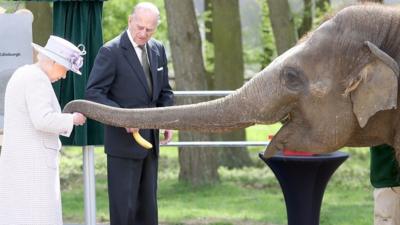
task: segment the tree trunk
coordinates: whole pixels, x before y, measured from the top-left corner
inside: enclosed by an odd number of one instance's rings
[[[176,81],[176,86],[178,90],[207,90],[205,75],[204,61],[202,57],[201,40],[195,13],[194,6],[192,1],[168,0],[165,3],[168,25],[168,35],[170,42],[171,49]],[[187,182],[194,186],[219,182],[217,158],[217,153],[214,149],[200,148],[179,148],[179,158],[180,170],[179,177],[180,181]],[[187,141],[201,141],[210,140],[209,135],[201,133],[194,133],[179,131],[179,139]],[[193,99],[184,98],[183,104],[195,103]]]
[[[301,26],[298,29],[298,37],[302,37],[305,34],[310,30],[311,30],[313,24],[313,20],[315,16],[315,4],[314,0],[303,0],[304,5],[302,22]]]
[[[316,7],[320,12],[321,13],[326,12],[328,9],[330,4],[329,0],[316,0]]]
[[[204,0],[204,10],[205,16],[204,16],[205,38],[205,44],[204,42],[205,50],[205,63],[206,71],[207,85],[209,90],[213,90],[214,89],[213,85],[214,85],[214,50],[212,28],[212,0]]]
[[[292,14],[287,0],[267,0],[270,15],[270,19],[273,31],[278,54],[279,55],[295,45],[297,41],[297,33],[294,22],[294,18]]]
[[[52,10],[49,2],[28,2],[28,0],[25,4],[26,9],[30,10],[33,14],[34,18],[32,26],[33,38],[33,42],[42,46],[44,46],[46,43],[49,37],[52,33]]]
[[[212,0],[212,7],[213,11],[212,16],[212,24],[215,61],[214,70],[214,88],[217,90],[234,90],[242,86],[244,82],[244,68],[242,42],[240,14],[239,9],[239,0]],[[220,161],[222,165],[232,168],[233,167],[237,168],[251,165],[251,160],[245,147],[239,148],[223,148],[221,152]],[[220,134],[220,139],[226,141],[241,141],[246,140],[245,131],[243,130],[228,133]]]
[[[262,29],[261,40],[263,51],[263,53],[260,58],[260,70],[264,69],[264,68],[272,62],[274,54],[276,54],[276,50],[275,43],[273,36],[273,33],[269,17],[269,10],[267,4],[267,2],[261,2],[262,12]]]

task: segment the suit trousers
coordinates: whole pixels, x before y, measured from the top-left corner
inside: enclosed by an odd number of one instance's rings
[[[390,187],[386,188],[376,188],[374,191],[374,225],[400,225],[400,187]]]
[[[144,159],[136,159],[116,157],[107,154],[108,187],[110,218],[110,225],[158,225],[157,198],[157,179],[158,159],[152,149]]]

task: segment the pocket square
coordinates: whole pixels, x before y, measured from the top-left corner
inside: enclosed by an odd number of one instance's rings
[[[159,67],[158,69],[157,67],[157,71],[162,71],[163,69],[163,67]]]

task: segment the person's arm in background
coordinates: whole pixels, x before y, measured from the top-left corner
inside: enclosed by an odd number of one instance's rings
[[[97,55],[87,83],[85,94],[85,99],[88,100],[107,105],[116,107],[120,107],[116,102],[109,99],[108,97],[108,93],[115,77],[115,72],[116,68],[112,52],[110,48],[106,47],[101,47]]]
[[[389,224],[400,224],[400,174],[399,170],[400,168],[395,156],[395,151],[390,145],[380,145],[378,146],[371,147],[371,159],[370,180],[374,190],[373,196],[374,198],[374,225]]]

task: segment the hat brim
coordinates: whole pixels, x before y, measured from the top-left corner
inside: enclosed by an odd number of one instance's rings
[[[43,54],[56,62],[61,65],[65,67],[66,69],[71,71],[79,75],[82,75],[80,71],[72,68],[70,63],[67,60],[60,56],[48,50],[41,46],[34,43],[31,43],[31,44],[35,50],[42,54]]]

